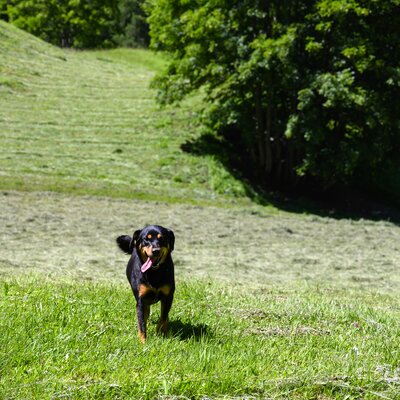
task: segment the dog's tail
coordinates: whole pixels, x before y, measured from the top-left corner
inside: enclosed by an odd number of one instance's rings
[[[128,254],[132,254],[133,248],[132,237],[131,237],[128,235],[123,235],[118,237],[117,237],[116,241],[120,249],[124,252]]]

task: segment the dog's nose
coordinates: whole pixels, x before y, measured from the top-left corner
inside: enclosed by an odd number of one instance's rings
[[[160,253],[160,249],[158,248],[153,248],[152,250],[153,256],[158,256]]]

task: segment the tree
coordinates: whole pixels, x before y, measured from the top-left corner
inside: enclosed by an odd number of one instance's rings
[[[165,0],[148,0],[146,5],[149,16],[152,49],[169,52],[171,60],[165,72],[156,78],[155,83],[159,90],[159,100],[163,103],[179,101],[192,92],[202,88],[206,101],[205,118],[213,129],[226,134],[228,140],[234,140],[233,132],[239,132],[240,147],[251,162],[253,171],[268,185],[294,185],[300,176],[313,177],[326,186],[341,182],[351,182],[362,177],[372,179],[385,165],[396,161],[395,151],[399,148],[398,121],[399,78],[400,74],[398,53],[400,13],[398,0],[279,1],[243,0],[239,1],[187,0],[172,2]]]
[[[0,17],[29,32],[51,43],[61,47],[85,48],[108,47],[119,45],[136,45],[145,46],[148,42],[148,27],[141,7],[144,0],[53,0],[0,0]]]
[[[302,171],[318,172],[326,183],[364,179],[367,183],[379,175],[379,171],[398,161],[397,151],[400,147],[399,126],[399,87],[400,83],[399,52],[398,42],[400,37],[398,28],[400,21],[400,1],[374,1],[370,0],[358,1],[323,1],[317,2],[315,12],[309,16],[310,22],[304,38],[304,48],[307,53],[306,66],[308,84],[298,92],[298,112],[290,118],[294,129],[289,128],[288,134],[304,138],[304,151],[306,156],[301,167]]]
[[[144,0],[119,0],[119,15],[120,15],[118,23],[119,28],[117,33],[114,36],[114,40],[117,45],[127,47],[148,47],[150,39],[149,36],[149,29],[145,13],[142,7]]]
[[[76,0],[66,0],[62,1],[54,0],[7,0],[7,13],[9,21],[20,28],[25,30],[49,42],[62,47],[89,48],[103,46],[110,46],[112,37],[116,24],[118,9],[117,4],[111,0],[88,0],[84,1]]]

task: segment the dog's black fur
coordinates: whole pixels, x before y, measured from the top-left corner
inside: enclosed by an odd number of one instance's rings
[[[126,274],[136,300],[136,306],[138,325],[138,334],[143,343],[146,339],[146,325],[150,312],[150,305],[155,303],[161,300],[161,314],[157,329],[161,333],[166,333],[168,326],[168,315],[172,305],[175,288],[174,271],[174,266],[171,255],[174,248],[175,237],[173,231],[157,225],[149,225],[142,229],[134,232],[133,237],[126,235],[120,236],[116,239],[120,249],[131,256],[127,266]]]

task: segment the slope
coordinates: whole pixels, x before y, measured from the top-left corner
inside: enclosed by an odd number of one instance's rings
[[[181,150],[183,144],[198,137],[201,129],[194,121],[194,100],[179,108],[159,109],[154,101],[155,93],[149,87],[150,79],[163,63],[162,58],[144,50],[116,50],[97,52],[81,52],[61,50],[0,21],[0,90],[1,96],[0,119],[0,157],[1,187],[5,189],[46,190],[85,194],[101,194],[119,197],[152,198],[186,201],[226,201],[226,196],[233,198],[231,194],[244,196],[243,184],[236,181],[211,157],[196,157]]]

